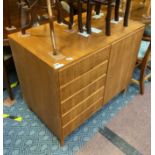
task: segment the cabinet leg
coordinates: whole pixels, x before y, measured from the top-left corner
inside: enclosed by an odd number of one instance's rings
[[[61,138],[60,141],[60,145],[63,146],[64,144],[64,138]]]
[[[122,94],[123,92],[124,94],[127,92],[127,88],[126,88],[122,90]]]

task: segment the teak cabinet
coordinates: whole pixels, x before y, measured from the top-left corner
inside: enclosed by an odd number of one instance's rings
[[[62,145],[64,142],[64,138],[83,123],[83,122],[89,118],[106,103],[127,87],[130,81],[136,60],[137,54],[140,44],[144,29],[144,25],[134,21],[130,21],[129,26],[125,28],[122,23],[112,25],[112,35],[108,37],[103,34],[105,33],[93,34],[87,38],[81,36],[74,31],[67,31],[66,28],[55,23],[58,47],[64,58],[60,59],[55,59],[51,54],[51,42],[50,42],[48,25],[44,25],[28,30],[30,36],[24,37],[17,33],[10,35],[9,37],[15,63],[24,99],[28,105],[60,140]],[[98,28],[103,29],[103,19],[96,20],[93,20],[93,24]]]

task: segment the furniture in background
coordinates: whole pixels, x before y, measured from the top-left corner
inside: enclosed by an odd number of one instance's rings
[[[115,18],[114,16],[115,21],[119,21],[119,13],[120,5],[121,1],[119,0],[78,0],[78,4],[79,14],[78,13],[79,21],[78,19],[79,23],[79,28],[78,28],[81,33],[83,32],[83,27],[81,15],[82,5],[82,3],[87,3],[87,12],[86,27],[87,33],[90,34],[91,32],[91,22],[92,10],[92,6],[95,5],[95,10],[97,14],[99,14],[101,7],[101,5],[107,5],[107,9],[106,22],[106,31],[105,31],[107,36],[109,36],[111,33],[111,26],[110,21],[111,23],[112,10],[112,6],[115,6]],[[128,26],[128,21],[130,9],[131,4],[131,0],[127,0],[126,3],[124,18],[124,24],[122,25],[127,26]]]
[[[142,40],[141,46],[144,46],[142,45],[146,44],[144,47],[140,48],[137,61],[136,67],[138,70],[138,68],[140,69],[140,73],[139,78],[138,80],[134,78],[132,78],[132,82],[138,85],[139,85],[140,90],[140,94],[144,94],[144,82],[150,78],[151,78],[151,74],[149,71],[147,74],[147,69],[151,70],[150,64],[151,52],[151,26],[150,24],[146,26]],[[147,42],[149,43],[146,43]]]
[[[47,126],[58,138],[63,146],[65,137],[73,131],[89,118],[97,111],[107,103],[115,96],[127,87],[131,80],[133,71],[136,61],[138,51],[143,34],[144,29],[144,25],[138,22],[130,21],[130,25],[128,27],[124,27],[122,22],[112,26],[113,35],[108,37],[102,33],[97,34],[92,34],[92,37],[85,38],[77,34],[77,32],[68,33],[65,27],[58,24],[54,23],[56,36],[57,36],[58,46],[59,51],[63,57],[59,59],[55,59],[52,55],[48,24],[45,24],[38,27],[27,30],[31,35],[25,38],[19,37],[18,33],[11,34],[9,37],[11,47],[20,84],[24,98],[29,107]],[[92,23],[98,27],[105,27],[103,17],[97,20],[93,20]],[[77,18],[75,18],[75,28],[77,28]]]
[[[3,77],[4,83],[6,87],[6,89],[11,100],[15,99],[14,98],[14,96],[11,88],[11,84],[9,76],[8,67],[10,65],[12,65],[13,61],[11,52],[9,51],[9,47],[7,48],[8,47],[4,47],[8,49],[4,49],[3,54]]]

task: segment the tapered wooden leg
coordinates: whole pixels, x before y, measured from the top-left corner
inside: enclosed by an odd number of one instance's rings
[[[151,42],[144,57],[141,65],[140,81],[140,94],[144,94],[144,88],[145,74],[145,70],[146,70],[150,55],[151,51]]]
[[[115,21],[119,21],[119,10],[120,4],[120,0],[116,0],[115,11]]]
[[[111,35],[111,25],[110,23],[111,19],[112,9],[111,2],[113,1],[109,0],[108,1],[107,11],[106,22],[106,35],[109,36]]]
[[[139,84],[140,88],[140,94],[143,95],[144,93],[144,80],[140,80],[140,86]]]
[[[63,146],[64,144],[64,138],[61,138],[60,141],[60,145]]]
[[[124,26],[127,27],[128,25],[128,20],[130,11],[131,1],[132,0],[127,0],[126,2],[126,6],[124,18]]]
[[[78,1],[78,29],[80,33],[83,33],[83,29],[82,18],[82,2],[79,0]]]
[[[92,6],[90,0],[87,0],[87,14],[86,25],[87,33],[90,34],[91,34],[91,20]]]
[[[96,15],[99,15],[100,13],[101,8],[101,4],[100,3],[96,3],[95,5],[95,9]]]

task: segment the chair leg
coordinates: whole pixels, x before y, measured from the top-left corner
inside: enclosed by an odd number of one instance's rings
[[[140,94],[143,95],[144,93],[144,80],[140,80],[140,86],[139,84],[140,88]]]
[[[81,0],[78,0],[78,28],[80,33],[83,33],[83,29],[82,18],[82,4]]]
[[[107,11],[106,22],[106,35],[109,36],[111,35],[111,25],[110,23],[111,19],[112,9],[111,2],[113,1],[109,0],[108,1]]]
[[[92,9],[92,5],[90,1],[91,0],[87,0],[87,14],[86,25],[87,33],[90,34],[91,34],[91,17]]]
[[[10,83],[9,79],[6,68],[5,64],[3,62],[3,73],[4,83],[5,81],[7,91],[11,100],[15,99],[14,98],[11,87],[10,88]]]
[[[70,15],[69,13],[70,18],[69,29],[73,29],[72,28],[74,17],[73,3],[72,1],[69,1],[70,9]]]
[[[62,12],[61,8],[60,4],[61,5],[59,1],[57,0],[56,0],[56,4],[57,12],[57,21],[59,24],[63,22]]]
[[[129,11],[130,13],[131,0],[127,0],[126,5],[125,13],[124,18],[124,26],[127,27],[128,25]]]
[[[115,21],[119,21],[119,10],[120,4],[120,0],[116,0],[115,11]]]
[[[96,15],[99,15],[100,13],[101,8],[101,4],[97,3],[95,5],[95,9]]]
[[[145,71],[147,67],[147,65],[149,58],[151,50],[151,42],[144,57],[141,65],[140,81],[140,94],[144,94],[144,87],[145,75]]]

